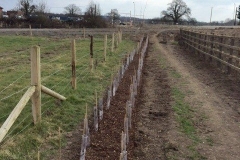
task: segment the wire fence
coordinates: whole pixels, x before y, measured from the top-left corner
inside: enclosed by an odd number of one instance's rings
[[[56,51],[60,53],[44,57],[44,56],[49,54],[41,54],[42,61],[41,65],[42,71],[42,83],[46,86],[53,90],[63,95],[70,94],[73,92],[71,84],[71,61],[70,52],[71,54],[70,45],[70,41],[66,42],[67,41],[61,42],[60,40],[61,44],[55,49],[60,49],[62,46],[62,50]],[[0,102],[2,104],[6,104],[4,108],[9,108],[5,110],[0,106],[0,125],[2,125],[5,119],[6,119],[21,96],[26,91],[29,86],[31,80],[29,79],[31,74],[29,68],[29,71],[25,72],[19,76],[20,75],[15,75],[16,77],[9,83],[3,86],[0,91],[0,95],[4,94],[5,96],[1,97]],[[29,127],[33,124],[31,112],[31,103],[27,103],[26,109],[23,110],[19,118],[10,130],[6,135],[0,144],[1,150],[8,146],[12,143],[18,143],[14,140],[22,133],[27,134],[25,135],[31,134],[32,130],[37,129],[37,126]],[[105,64],[108,62],[102,62],[102,64],[98,64],[100,68],[99,70],[93,71],[96,73],[92,73],[90,69],[90,65],[87,57],[90,57],[90,54],[85,51],[88,49],[81,49],[82,46],[88,45],[88,41],[80,39],[76,40],[80,42],[80,46],[77,46],[77,56],[76,60],[77,64],[76,69],[76,73],[77,82],[79,83],[94,79],[96,82],[99,81],[97,76],[98,72],[102,72],[100,69],[105,69]],[[46,121],[53,119],[52,115],[56,116],[56,112],[61,112],[70,105],[72,105],[72,102],[59,102],[57,108],[53,98],[47,95],[42,94],[42,105],[41,103],[42,110],[41,115],[46,117]],[[104,56],[103,37],[102,41],[98,40],[99,41],[94,50],[94,58],[100,62],[100,60],[104,60]],[[36,157],[37,154],[35,153],[28,153],[25,158],[31,158]],[[49,122],[50,123],[59,126],[60,118]],[[41,141],[40,146],[38,143],[36,152],[40,150],[41,147],[45,141]],[[48,52],[48,48],[43,46],[41,49],[42,53]],[[108,52],[112,44],[112,40],[106,43],[108,44],[107,47]],[[81,104],[86,102],[92,98],[88,98],[85,100],[81,100]],[[16,65],[12,67],[18,67],[23,70],[27,67],[21,68],[21,65]],[[119,64],[115,62],[111,62],[112,67]],[[28,51],[29,56],[29,47],[25,51],[20,51],[24,53]],[[98,84],[94,82],[95,83],[89,84],[89,86]],[[20,87],[23,85],[27,86],[23,88]],[[78,107],[77,110],[82,110],[82,109]],[[114,38],[118,39],[116,34]],[[3,56],[7,58],[7,54]],[[81,89],[86,91],[89,89]],[[17,98],[16,95],[20,95]],[[13,91],[16,92],[9,93]],[[9,99],[12,100],[5,101]],[[55,47],[48,47],[53,48]]]

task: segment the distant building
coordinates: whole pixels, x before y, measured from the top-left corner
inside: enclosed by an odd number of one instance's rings
[[[23,18],[24,15],[22,11],[7,11],[7,14],[9,18],[15,18],[13,17],[18,18]]]
[[[0,18],[4,17],[3,16],[3,9],[0,5]]]
[[[7,12],[5,11],[1,12],[3,13],[3,18],[8,18]]]

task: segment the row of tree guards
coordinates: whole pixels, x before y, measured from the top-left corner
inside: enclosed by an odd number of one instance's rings
[[[137,71],[135,70],[131,80],[130,91],[130,95],[129,99],[126,103],[126,112],[124,120],[124,131],[122,131],[121,138],[121,147],[120,160],[127,160],[127,151],[126,149],[129,142],[129,129],[133,128],[132,127],[132,111],[135,106],[135,97],[137,96],[138,92],[138,86],[139,88],[142,72],[144,59],[145,57],[148,45],[148,38],[147,36],[146,42],[143,47],[139,57],[138,67]]]
[[[132,126],[131,122],[132,116],[132,109],[134,108],[135,104],[135,98],[137,95],[138,86],[140,85],[140,81],[142,72],[143,64],[144,59],[148,45],[148,36],[144,44],[143,43],[144,38],[141,39],[136,49],[128,55],[122,64],[114,77],[112,76],[111,80],[111,84],[108,88],[107,95],[107,102],[105,108],[107,111],[110,107],[111,101],[112,99],[115,95],[121,81],[124,76],[125,72],[128,70],[129,66],[132,62],[136,54],[139,54],[138,68],[134,72],[134,74],[131,79],[130,91],[130,95],[129,99],[126,103],[126,112],[124,120],[124,128],[122,132],[121,134],[120,132],[121,138],[121,147],[120,160],[127,160],[127,145],[129,142],[129,130]],[[86,107],[86,112],[84,120],[84,127],[83,131],[81,148],[80,155],[80,160],[85,160],[86,151],[87,147],[91,145],[90,140],[90,136],[87,115],[87,109]],[[94,107],[94,123],[93,123],[95,131],[97,132],[99,128],[98,129],[98,124],[103,118],[104,113],[103,98],[98,98],[96,93],[96,104]]]

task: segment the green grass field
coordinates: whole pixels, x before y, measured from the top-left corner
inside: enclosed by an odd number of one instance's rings
[[[30,85],[30,50],[32,45],[39,45],[41,48],[41,66],[42,84],[47,87],[59,93],[67,98],[65,102],[60,103],[53,98],[43,93],[42,94],[42,122],[34,127],[31,112],[31,100],[26,106],[12,127],[2,143],[0,145],[0,159],[37,159],[37,154],[40,150],[41,159],[46,159],[51,155],[57,152],[60,146],[59,141],[61,137],[62,145],[66,144],[64,136],[59,137],[59,126],[63,135],[73,130],[82,121],[85,111],[85,106],[87,102],[90,111],[95,102],[94,95],[95,89],[100,97],[110,83],[111,75],[115,73],[119,65],[122,58],[133,50],[136,44],[125,37],[119,47],[112,53],[110,50],[111,43],[108,38],[108,44],[107,61],[103,62],[103,36],[99,36],[94,39],[94,60],[97,65],[93,72],[90,72],[89,63],[89,39],[81,40],[76,40],[77,60],[77,89],[73,90],[71,86],[71,48],[70,50],[71,39],[62,39],[39,37],[15,36],[2,36],[0,39],[0,112],[0,127],[6,119]]]

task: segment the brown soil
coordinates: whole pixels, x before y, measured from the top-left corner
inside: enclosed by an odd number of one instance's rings
[[[188,159],[233,160],[240,159],[240,133],[240,112],[239,108],[240,100],[240,82],[236,75],[227,75],[208,62],[200,58],[196,54],[191,53],[175,44],[174,38],[177,33],[172,31],[162,31],[159,37],[155,34],[151,36],[148,55],[145,60],[141,86],[139,91],[133,117],[133,129],[130,130],[130,143],[127,149],[128,153],[128,159],[152,160],[177,159]],[[119,159],[121,136],[121,132],[123,129],[123,120],[125,112],[125,104],[129,97],[130,74],[131,76],[137,63],[136,58],[126,73],[112,102],[109,110],[104,110],[104,119],[100,122],[98,133],[90,129],[91,139],[91,145],[87,150],[87,160],[112,160]],[[193,122],[199,142],[195,142],[181,131],[179,124],[176,120],[176,114],[171,107],[174,102],[171,90],[175,87],[179,88],[185,95],[185,101],[191,108],[191,112],[192,116],[190,118]],[[63,159],[79,159],[80,148],[81,144],[80,140],[81,130],[80,126],[75,132],[68,135],[69,139],[67,147],[63,151]],[[182,76],[177,78],[171,74],[176,72]]]
[[[199,58],[196,54],[190,53],[184,49],[170,43],[166,45],[157,43],[161,37],[159,39],[155,38],[156,47],[157,47],[168,63],[170,68],[172,68],[182,75],[182,78],[177,83],[174,79],[171,83],[176,83],[183,90],[190,93],[185,98],[194,111],[193,115],[194,115],[193,119],[195,123],[195,127],[197,130],[197,134],[200,139],[200,143],[196,147],[197,152],[207,159],[240,159],[239,146],[240,148],[240,133],[239,122],[240,118],[239,111],[240,93],[239,80],[236,75],[227,75],[222,72],[212,64]],[[185,142],[179,141],[177,137],[178,146],[186,144]],[[201,118],[202,114],[206,118]]]
[[[159,62],[159,58],[157,52],[153,50],[154,47],[151,39],[150,44],[150,48],[147,56],[145,62],[142,79],[142,83],[144,84],[141,89],[141,93],[139,97],[137,122],[136,138],[134,139],[136,146],[134,149],[134,159],[140,159],[144,160],[149,159],[149,160],[160,159],[167,159],[166,155],[169,150],[178,150],[173,146],[169,145],[168,137],[168,133],[171,128],[172,123],[173,113],[170,102],[171,102],[171,89],[169,85],[169,80],[166,71],[162,69]]]

